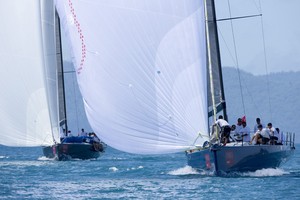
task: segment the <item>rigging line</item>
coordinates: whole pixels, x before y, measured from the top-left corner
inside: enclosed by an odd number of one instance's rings
[[[236,17],[224,18],[216,20],[217,21],[219,22],[223,21],[227,21],[231,20],[240,19],[249,18],[262,16],[262,14],[257,14],[255,15],[250,15],[246,16]]]
[[[230,21],[231,23],[231,27],[233,39],[235,54],[236,64],[238,75],[240,87],[241,97],[243,109],[244,115],[246,115],[245,108],[244,100],[243,96],[243,92],[241,82],[240,72],[238,59],[236,47],[235,37],[234,33],[233,24],[232,20]],[[227,0],[229,9],[230,19],[232,14],[231,12],[231,9],[230,2],[231,1]]]
[[[234,62],[236,66],[237,65],[233,55],[232,54],[226,41],[220,29],[219,28],[218,26],[218,34],[219,32],[221,36],[223,41],[225,44],[227,50],[233,62],[233,64]]]
[[[232,54],[226,41],[220,29],[219,28],[218,26],[218,31],[220,34],[222,39],[225,44],[227,50],[232,60],[235,64],[236,66],[237,64],[235,62],[235,60]],[[257,105],[254,100],[253,95],[248,91],[250,91],[249,88],[248,88],[246,83],[245,82],[246,89],[251,98],[252,102],[253,103],[256,110],[259,110]]]
[[[260,14],[261,12],[262,14],[261,10],[262,12],[260,4],[260,0],[259,1],[259,5],[257,5],[257,1],[253,0],[254,4]]]
[[[234,62],[236,66],[237,64],[235,60],[233,55],[232,54],[230,48],[229,50],[229,46],[226,41],[224,36],[223,36],[222,32],[218,26],[217,29],[218,27],[218,31],[223,41],[230,56],[233,62],[233,64]],[[245,82],[245,86],[248,93],[254,106],[256,110],[259,110],[257,105],[254,100],[253,96],[250,92],[249,88],[248,88],[246,83]],[[257,5],[256,6],[258,10],[260,10]],[[262,14],[258,15],[255,16],[262,16]]]
[[[248,96],[250,96],[252,102],[255,108],[256,112],[260,111],[259,110],[259,109],[255,102],[252,94],[249,89],[247,85],[246,80],[242,80],[244,83],[244,85],[246,89]],[[260,112],[261,117],[262,115],[262,113]]]
[[[264,56],[265,70],[266,68],[267,84],[268,98],[269,104],[270,116],[271,122],[273,118],[272,114],[271,103],[270,88],[270,84],[269,75],[267,59],[266,49],[265,40],[265,35],[263,22],[263,18],[261,16],[260,20],[261,19],[262,35],[263,42]],[[259,0],[260,11],[261,9],[262,11],[261,2],[260,0]]]
[[[209,136],[202,134],[199,130],[198,135],[191,146],[195,146],[195,144],[200,136],[202,138],[207,137],[209,140]]]
[[[70,70],[72,71],[64,71],[65,74],[69,73],[73,73],[77,71],[73,70]]]

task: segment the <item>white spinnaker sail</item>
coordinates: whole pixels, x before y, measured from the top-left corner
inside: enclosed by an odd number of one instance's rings
[[[46,9],[41,8],[46,5],[44,1],[36,0],[28,0],[24,1],[14,0],[0,1],[0,11],[1,15],[0,22],[1,27],[0,36],[0,66],[2,70],[0,74],[0,144],[11,146],[32,146],[49,145],[53,143],[52,134],[51,121],[57,120],[57,115],[54,110],[50,115],[47,97],[55,99],[55,94],[53,94],[53,89],[56,81],[52,71],[45,72],[48,65],[50,54],[56,54],[49,45],[53,39],[50,33],[46,34],[42,29],[49,25],[45,24],[51,22],[51,14],[45,16],[43,12]],[[52,104],[51,108],[55,107],[54,103],[49,103]],[[56,68],[54,64],[53,68]]]
[[[151,154],[177,152],[188,148],[193,145],[199,133],[203,134],[198,139],[197,144],[201,144],[208,139],[207,98],[205,24],[204,4],[202,0],[191,0],[187,1],[177,0],[104,0],[100,1],[88,0],[83,1],[69,0],[64,1],[56,0],[57,8],[68,38],[70,42],[73,55],[73,61],[76,67],[78,81],[83,98],[88,119],[93,129],[104,142],[117,149],[132,153]]]

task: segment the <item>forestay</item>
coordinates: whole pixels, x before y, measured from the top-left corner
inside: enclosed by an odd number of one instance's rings
[[[0,38],[1,42],[0,51],[1,71],[0,76],[0,90],[1,94],[0,103],[0,144],[11,146],[32,146],[49,145],[53,143],[52,130],[57,137],[57,121],[58,123],[57,114],[56,79],[55,56],[53,24],[54,9],[52,1],[46,1],[30,0],[26,1],[11,0],[7,1],[1,1],[0,10],[1,16],[0,21],[1,29]]]
[[[84,99],[84,104],[88,119],[93,129],[104,142],[113,147],[120,150],[133,153],[150,154],[175,152],[184,150],[194,145],[196,139],[201,132],[196,144],[200,145],[207,139],[208,131],[207,106],[207,80],[204,3],[200,0],[191,0],[187,1],[177,0],[130,0],[126,1],[114,0],[108,0],[96,1],[92,0],[78,1],[63,1],[57,0],[57,8],[68,39],[73,57],[73,62],[76,67],[79,86]]]

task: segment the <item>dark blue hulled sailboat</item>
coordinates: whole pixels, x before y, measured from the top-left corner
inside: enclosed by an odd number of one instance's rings
[[[51,146],[43,147],[43,151],[44,155],[48,158],[56,158],[59,160],[82,159],[82,160],[91,159],[97,159],[103,153],[104,153],[105,148],[104,143],[100,142],[93,137],[84,136],[86,137],[79,136],[75,137],[74,136],[72,137],[68,137],[64,139],[61,143],[58,143]]]
[[[223,173],[234,172],[238,172],[255,171],[261,169],[272,168],[276,168],[287,161],[289,157],[293,154],[295,147],[290,143],[287,145],[248,145],[242,146],[242,144],[236,143],[237,144],[224,146],[220,145],[216,145],[205,148],[199,148],[186,151],[188,161],[188,165],[196,169],[201,170],[214,170],[218,174],[222,175]]]
[[[60,135],[64,134],[64,139],[60,138],[60,142],[55,141],[55,145],[43,147],[43,152],[46,157],[51,158],[56,158],[59,160],[82,159],[97,159],[103,152],[104,154],[105,144],[99,140],[99,139],[94,133],[89,135],[83,136],[69,136],[65,137],[68,132],[67,118],[65,92],[64,75],[64,71],[62,57],[62,53],[60,20],[57,12],[55,12],[55,29],[57,68],[57,75],[58,93],[59,107],[60,131],[64,131]]]
[[[266,145],[250,145],[250,143],[233,141],[225,146],[221,144],[220,139],[212,143],[211,141],[200,147],[191,149],[186,151],[188,161],[188,165],[196,169],[205,170],[214,170],[218,174],[233,172],[237,172],[254,171],[265,168],[277,168],[283,163],[287,161],[290,156],[294,153],[294,146],[295,134],[288,133],[286,136],[285,142],[278,145],[264,144]],[[216,116],[216,113],[221,112],[227,118],[225,99],[222,76],[221,63],[220,59],[218,38],[217,31],[217,22],[216,18],[214,0],[205,0],[207,23],[207,49],[210,62],[208,63],[208,67],[211,79],[209,83],[210,87],[209,98],[209,105],[211,109],[209,113],[209,117]]]
[[[84,99],[84,104],[88,119],[93,129],[106,144],[122,151],[141,154],[159,154],[186,151],[189,165],[197,169],[213,169],[217,172],[248,171],[271,167],[277,167],[293,153],[293,141],[287,145],[267,145],[255,146],[237,142],[222,146],[219,141],[214,142],[210,141],[209,126],[209,117],[214,116],[221,111],[225,111],[225,99],[223,90],[221,68],[214,5],[214,0],[192,0],[188,1],[176,0],[105,1],[56,1],[57,8],[68,39],[80,89]]]

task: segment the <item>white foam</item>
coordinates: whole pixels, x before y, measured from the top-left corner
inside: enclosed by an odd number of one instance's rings
[[[111,159],[115,160],[126,160],[126,158],[122,158],[116,157]]]
[[[168,172],[169,175],[185,175],[196,174],[200,174],[198,171],[189,166],[184,166],[186,167],[181,168]]]
[[[136,167],[138,168],[134,167],[125,169],[128,171],[133,170],[143,169],[145,167],[141,166]]]
[[[8,156],[0,156],[0,159],[9,158]]]
[[[114,167],[110,167],[109,170],[114,172],[119,170],[117,169],[119,168]]]
[[[277,169],[271,168],[266,168],[268,169],[263,169],[255,171],[256,172],[250,172],[244,173],[241,175],[246,176],[260,177],[277,176],[282,176],[290,173],[288,172],[287,172],[282,169],[276,168]]]
[[[36,160],[43,161],[52,161],[56,159],[54,158],[48,158],[44,156],[40,157]]]

